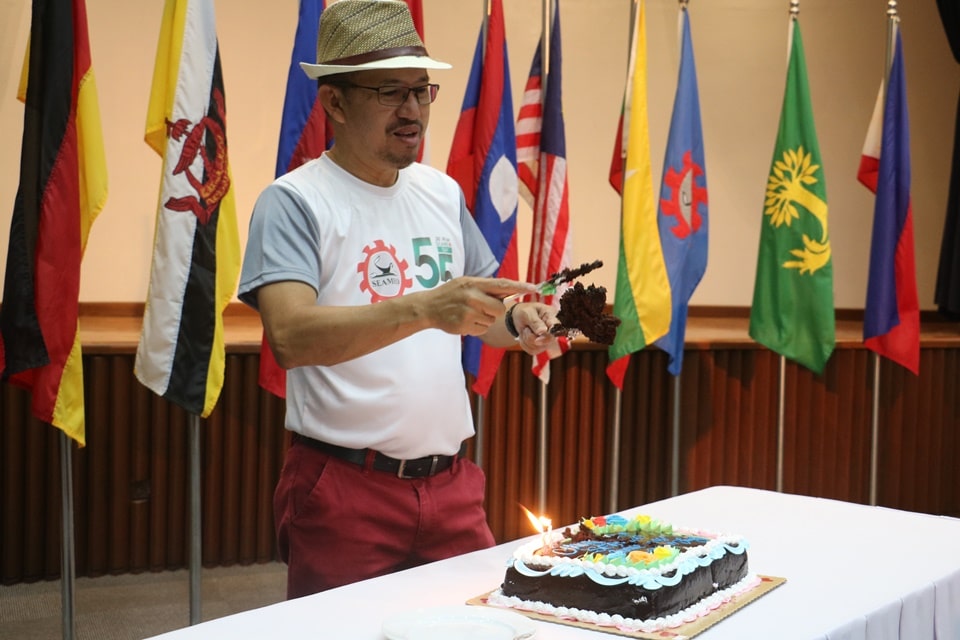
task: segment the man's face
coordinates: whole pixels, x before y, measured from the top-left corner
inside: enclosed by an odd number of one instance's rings
[[[347,131],[355,151],[364,155],[369,163],[401,169],[416,161],[429,119],[430,104],[420,105],[412,91],[399,106],[389,106],[381,104],[378,92],[368,88],[397,88],[402,96],[404,89],[422,87],[430,81],[425,69],[386,69],[359,72],[349,75],[346,80],[356,86],[343,86],[347,116]]]

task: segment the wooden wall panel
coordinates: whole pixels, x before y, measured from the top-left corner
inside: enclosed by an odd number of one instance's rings
[[[919,378],[890,362],[882,361],[880,393],[880,451],[879,504],[899,509],[960,516],[960,375],[960,350],[922,349]]]
[[[532,533],[531,525],[520,508],[521,504],[535,513],[538,509],[537,477],[539,416],[537,412],[540,382],[530,374],[531,358],[520,352],[507,352],[487,397],[475,411],[478,415],[477,430],[481,431],[482,465],[486,473],[488,521],[496,540],[507,540]],[[472,448],[468,454],[475,459]]]
[[[780,356],[754,346],[688,349],[679,381],[666,374],[666,355],[654,348],[632,355],[621,394],[606,380],[606,350],[580,347],[551,363],[552,381],[544,390],[530,372],[530,356],[509,351],[482,409],[482,463],[487,475],[487,503],[490,525],[499,542],[534,533],[518,505],[539,511],[539,424],[542,416],[547,426],[547,484],[545,513],[558,525],[610,510],[611,487],[616,485],[617,509],[644,504],[670,495],[675,393],[679,393],[679,486],[681,493],[721,483],[775,489]],[[133,353],[105,353],[84,356],[88,447],[72,446],[78,576],[179,568],[187,566],[189,415],[139,385],[133,375]],[[283,428],[284,403],[257,387],[258,355],[252,352],[227,354],[225,387],[215,412],[202,423],[203,565],[212,566],[275,560],[271,494],[290,438]],[[879,505],[931,513],[960,514],[960,348],[923,348],[919,378],[886,361],[881,361]],[[873,355],[860,348],[838,348],[821,377],[791,363],[786,364],[784,419],[784,487],[786,491],[859,502],[869,500]],[[31,418],[28,394],[9,385],[0,385],[0,579],[4,584],[54,578],[59,574],[60,530],[59,432]],[[615,403],[620,402],[619,447],[613,452]],[[612,455],[618,455],[620,474],[611,479]],[[468,455],[473,455],[478,442],[470,441]]]
[[[871,432],[870,428],[872,392],[869,382],[868,351],[842,349],[834,352],[821,377],[794,363],[787,363],[786,371],[784,418],[784,492],[867,503],[869,499]]]
[[[737,485],[774,489],[776,480],[777,360],[764,350],[693,350],[686,353],[680,381],[681,389],[681,476],[678,489],[681,493],[719,484]]]
[[[618,395],[621,409],[620,423],[619,472],[617,496],[618,508],[646,503],[669,495],[672,442],[672,381],[665,376],[667,356],[659,350],[645,350],[632,355],[623,382],[623,390],[618,394],[615,387],[607,381],[603,384],[608,390],[608,404],[610,408],[610,429],[613,429],[613,411]],[[577,514],[583,516],[594,515],[597,510],[611,511],[605,500],[590,509],[590,513]]]

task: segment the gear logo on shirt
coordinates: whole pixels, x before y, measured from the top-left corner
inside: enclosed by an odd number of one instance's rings
[[[414,284],[407,276],[408,263],[398,258],[394,247],[386,245],[382,240],[376,240],[372,245],[364,247],[363,251],[365,258],[358,263],[357,270],[362,276],[360,289],[369,293],[371,297],[371,302],[376,302],[401,295]]]

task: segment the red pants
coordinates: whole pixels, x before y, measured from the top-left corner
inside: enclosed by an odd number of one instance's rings
[[[482,470],[469,460],[459,457],[451,468],[427,478],[401,479],[392,474],[363,468],[294,441],[288,451],[274,497],[274,513],[281,559],[288,564],[288,598],[294,598],[433,561],[491,546],[495,543],[483,508],[485,480]]]

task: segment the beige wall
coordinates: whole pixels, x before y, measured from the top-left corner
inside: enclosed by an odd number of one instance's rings
[[[691,0],[690,7],[700,87],[710,203],[710,257],[707,272],[691,303],[698,305],[750,305],[765,184],[771,158],[785,79],[788,0]],[[142,301],[146,294],[161,160],[141,141],[162,5],[161,0],[87,0],[93,61],[99,89],[110,183],[108,204],[92,230],[82,273],[81,301]],[[803,0],[801,18],[816,119],[827,182],[838,308],[861,308],[865,294],[873,197],[855,181],[860,151],[883,69],[886,0]],[[625,78],[630,0],[561,0],[564,53],[564,96],[575,263],[600,259],[606,262],[593,281],[612,289],[615,281],[620,203],[606,179]],[[297,16],[297,0],[220,0],[216,6],[227,98],[230,151],[243,242],[254,198],[273,176],[283,91]],[[918,282],[921,308],[931,310],[949,177],[958,77],[933,0],[909,0],[901,4],[911,123]],[[424,0],[427,45],[433,56],[454,63],[455,69],[433,74],[443,88],[432,112],[429,162],[444,169],[481,18],[483,0]],[[27,0],[0,0],[0,264],[5,264],[11,211],[17,186],[23,107],[14,97],[31,15]],[[678,64],[676,0],[648,0],[649,107],[654,181],[659,181]],[[504,0],[515,111],[540,29],[540,0]],[[529,241],[530,213],[522,208],[519,223],[520,270],[525,271]]]

